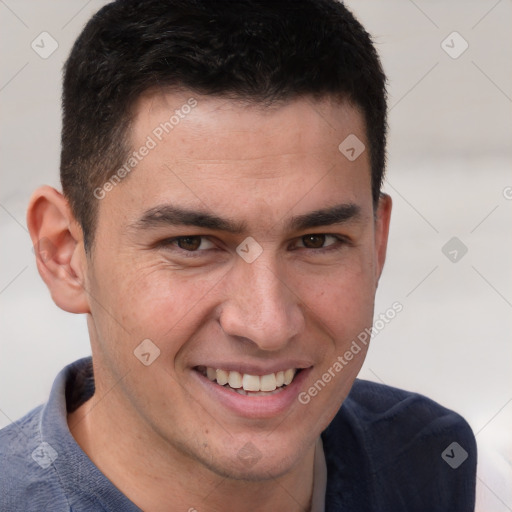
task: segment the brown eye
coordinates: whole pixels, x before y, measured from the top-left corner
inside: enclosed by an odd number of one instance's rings
[[[327,235],[321,234],[310,234],[312,235],[307,235],[302,237],[302,241],[305,247],[315,249],[322,248],[325,242],[326,236]]]
[[[184,250],[191,251],[195,251],[199,248],[201,244],[202,238],[201,236],[189,236],[185,237],[181,237],[177,239],[177,243],[178,247]]]
[[[350,241],[345,238],[347,237],[341,237],[337,235],[318,233],[311,233],[301,237],[297,240],[298,248],[310,250],[311,254],[322,254],[328,251],[341,250],[345,245],[350,245]]]
[[[215,244],[205,236],[201,235],[188,235],[186,236],[182,236],[164,239],[156,245],[160,247],[174,252],[179,256],[202,256],[206,254],[211,250],[215,249]]]

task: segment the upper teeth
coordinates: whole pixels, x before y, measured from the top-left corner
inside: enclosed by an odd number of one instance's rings
[[[262,391],[266,392],[273,391],[277,388],[290,384],[294,377],[296,370],[292,368],[284,371],[280,371],[261,376],[246,374],[242,374],[236,371],[229,371],[207,367],[206,370],[207,377],[212,381],[217,381],[218,384],[223,386],[226,384],[235,389],[242,388],[246,391],[253,391],[255,392]]]

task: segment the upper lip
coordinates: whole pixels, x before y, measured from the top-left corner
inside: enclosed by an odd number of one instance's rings
[[[295,369],[305,369],[310,367],[313,365],[308,362],[296,360],[285,360],[281,361],[270,361],[264,364],[260,363],[219,362],[209,362],[193,366],[193,368],[206,367],[228,371],[236,371],[242,374],[256,375],[260,376],[287,370],[292,368]]]

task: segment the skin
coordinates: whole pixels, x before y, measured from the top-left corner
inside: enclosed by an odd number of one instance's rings
[[[294,399],[284,413],[251,417],[233,412],[204,391],[193,368],[209,362],[249,364],[265,368],[278,361],[298,361],[309,370],[298,391],[307,390],[349,347],[356,335],[372,324],[375,293],[384,263],[392,199],[382,194],[377,210],[372,205],[370,167],[368,150],[351,163],[337,147],[351,133],[367,145],[362,115],[353,106],[326,98],[318,102],[306,97],[270,108],[193,95],[199,104],[99,203],[97,228],[91,254],[85,254],[82,231],[60,192],[45,186],[33,193],[28,212],[28,223],[33,243],[45,238],[52,249],[37,264],[56,304],[66,311],[87,314],[96,383],[95,395],[67,418],[72,435],[98,468],[140,508],[150,511],[188,510],[194,507],[200,512],[227,510],[245,510],[248,502],[253,510],[308,510],[312,493],[314,444],[339,409],[363,363],[366,350],[362,350],[307,406]],[[145,211],[162,204],[177,205],[245,223],[247,229],[239,234],[190,226],[161,225],[144,229],[134,227]],[[136,104],[131,136],[134,149],[141,147],[153,130],[191,97],[192,93],[146,93]],[[286,228],[288,219],[337,204],[355,204],[360,213],[340,224],[297,230]],[[148,337],[160,350],[160,356],[147,367],[133,355],[137,346]],[[238,245],[250,235],[264,250],[254,262],[248,264],[235,252]],[[158,245],[168,238],[201,235],[198,257],[186,257],[176,241]],[[238,455],[247,442],[260,458],[251,464]],[[321,237],[325,233],[343,237],[344,244],[331,236]]]

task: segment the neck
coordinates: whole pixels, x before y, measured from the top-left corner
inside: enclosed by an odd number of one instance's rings
[[[74,412],[68,415],[68,425],[73,436],[82,449],[99,469],[123,494],[140,508],[154,512],[164,512],[177,510],[205,512],[225,511],[229,502],[229,510],[246,510],[249,503],[251,511],[285,510],[290,512],[309,510],[313,486],[314,453],[315,445],[311,446],[302,460],[287,472],[279,477],[255,481],[239,480],[216,473],[165,440],[144,425],[142,419],[136,421],[126,413],[115,392],[99,394],[97,389],[95,395]]]

